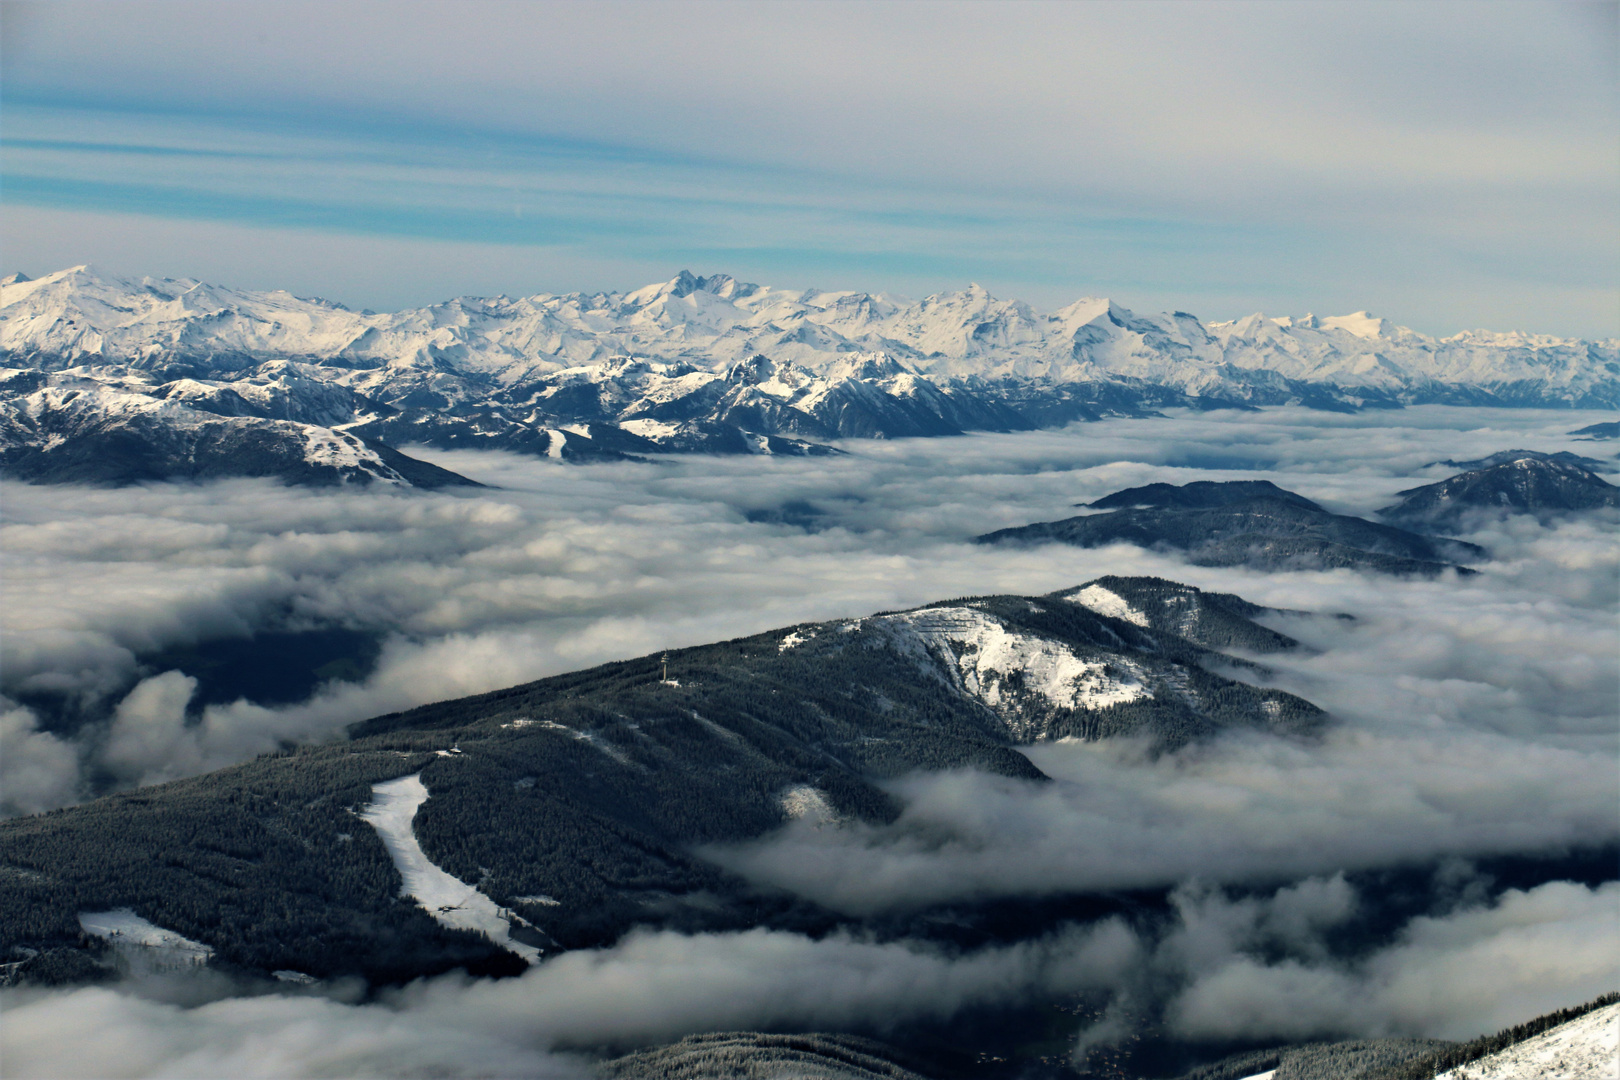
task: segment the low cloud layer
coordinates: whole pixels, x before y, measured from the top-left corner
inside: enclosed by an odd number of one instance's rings
[[[1220,896],[1179,895],[1181,924],[1160,947],[1160,961],[1181,961],[1189,983],[1168,1003],[1167,1018],[1172,1031],[1191,1038],[1256,1040],[1395,1035],[1466,1039],[1613,990],[1620,975],[1620,883],[1594,889],[1556,881],[1528,891],[1509,890],[1494,905],[1412,920],[1393,944],[1351,964],[1301,957],[1296,943],[1347,915],[1344,892],[1309,882],[1301,889],[1283,891],[1270,903],[1233,903]],[[1269,963],[1257,954],[1279,942],[1293,954]]]
[[[56,1077],[450,1075],[588,1076],[580,1048],[635,1046],[708,1029],[862,1030],[881,1035],[917,1021],[943,1021],[975,1007],[1057,998],[1128,1002],[1137,1013],[1160,1013],[1170,1033],[1202,1039],[1277,1039],[1388,1034],[1463,1037],[1596,995],[1614,984],[1620,885],[1594,890],[1561,882],[1503,895],[1497,903],[1414,920],[1386,947],[1358,959],[1334,959],[1323,935],[1353,916],[1361,899],[1338,877],[1312,879],[1263,897],[1239,899],[1193,885],[1176,893],[1174,917],[1166,925],[1133,927],[1116,918],[1016,945],[956,955],[918,944],[873,942],[839,934],[818,940],[766,930],[711,935],[635,934],[611,949],[563,954],[515,980],[472,982],[454,976],[424,981],[361,1006],[313,993],[229,997],[190,1007],[171,1003],[139,983],[59,992],[4,992],[0,1042],[10,1075]],[[1077,1036],[1077,1050],[1123,1034],[1105,1022]]]
[[[51,720],[11,708],[6,736],[42,762],[8,799],[11,812],[55,806],[83,788],[68,759],[136,784],[226,765],[278,745],[327,737],[371,715],[676,646],[698,644],[805,620],[852,616],[972,593],[1049,591],[1104,573],[1153,573],[1281,606],[1356,612],[1359,624],[1288,627],[1328,651],[1321,660],[1281,664],[1283,683],[1334,712],[1370,724],[1466,726],[1522,736],[1612,740],[1617,556],[1607,534],[1586,524],[1546,529],[1524,518],[1482,536],[1500,558],[1471,582],[1377,582],[1348,572],[1276,574],[1196,567],[1139,548],[999,550],[964,543],[982,530],[1066,515],[1075,503],[1144,481],[1265,475],[1343,512],[1370,512],[1402,487],[1446,473],[1425,463],[1514,447],[1591,449],[1562,434],[1588,420],[1584,414],[1424,408],[1367,417],[1289,410],[1116,421],[1018,435],[850,444],[848,457],[806,460],[683,458],[655,463],[574,467],[491,453],[431,454],[435,459],[499,487],[474,493],[312,492],[247,481],[105,490],[5,485],[6,659],[0,691],[22,701],[42,692],[69,696],[120,727],[59,746],[38,728]],[[218,704],[180,724],[180,685],[138,665],[136,656],[261,629],[333,625],[387,634],[378,669],[361,685],[339,682],[293,707]],[[788,503],[809,504],[813,529],[747,520]]]
[[[740,847],[710,849],[710,857],[758,882],[785,889],[851,914],[997,897],[1169,886],[1190,877],[1229,882],[1263,882],[1347,869],[1423,863],[1448,857],[1551,851],[1620,839],[1620,822],[1615,821],[1613,757],[1463,731],[1395,736],[1352,730],[1332,733],[1320,744],[1240,737],[1152,759],[1130,744],[1065,742],[1032,748],[1027,754],[1056,783],[1035,783],[969,772],[912,777],[893,785],[906,809],[892,826],[850,824],[833,830],[797,822],[768,839]]]
[[[1618,887],[1555,882],[1489,899],[1484,885],[1436,888],[1436,906],[1363,955],[1336,953],[1335,933],[1379,901],[1354,891],[1340,871],[1614,842],[1619,557],[1611,531],[1585,522],[1494,521],[1472,536],[1497,557],[1469,580],[1398,581],[1340,571],[1280,573],[1194,567],[1140,548],[993,550],[966,543],[980,531],[1068,515],[1073,505],[1133,484],[1263,476],[1342,512],[1369,513],[1400,490],[1447,474],[1426,464],[1511,448],[1594,450],[1562,434],[1602,416],[1431,408],[1353,417],[1285,410],[1080,425],[1063,431],[847,445],[849,456],[815,460],[707,459],[576,467],[486,453],[428,455],[495,488],[467,493],[307,492],[250,481],[101,490],[6,485],[3,708],[0,712],[0,784],[7,812],[35,812],[82,798],[92,772],[135,786],[218,767],[291,742],[319,741],[368,716],[662,649],[974,593],[1044,593],[1103,574],[1155,574],[1286,608],[1354,614],[1356,621],[1278,616],[1273,623],[1318,651],[1268,659],[1269,681],[1328,708],[1338,725],[1318,742],[1239,736],[1153,758],[1131,743],[1047,745],[1030,750],[1048,785],[965,774],[910,777],[895,785],[905,811],[890,827],[795,828],[715,857],[756,879],[859,913],[986,897],[1142,886],[1175,888],[1168,918],[1062,929],[1023,944],[959,955],[917,942],[783,934],[635,935],[610,950],[563,955],[513,982],[433,980],[365,1006],[319,995],[236,994],[197,1007],[172,1004],[139,987],[6,994],[3,1021],[8,1073],[65,1075],[578,1075],[569,1046],[656,1041],[694,1031],[771,1025],[803,1029],[938,1020],[981,1005],[1072,994],[1111,1010],[1076,1045],[1106,1045],[1149,1016],[1178,1038],[1259,1040],[1365,1034],[1473,1035],[1614,988]],[[272,708],[240,701],[197,708],[189,675],[138,665],[136,656],[254,630],[338,625],[386,635],[377,669],[362,683],[332,682],[306,702]],[[74,735],[14,701],[62,693],[101,719]],[[809,528],[750,519],[790,502],[809,504]]]

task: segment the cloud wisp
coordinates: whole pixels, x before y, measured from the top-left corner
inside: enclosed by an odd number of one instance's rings
[[[834,830],[794,824],[760,842],[708,851],[709,857],[761,884],[782,888],[852,914],[1008,897],[1166,887],[1190,878],[1232,883],[1285,880],[1313,874],[1520,852],[1551,852],[1620,841],[1613,810],[1613,756],[1602,752],[1579,752],[1456,730],[1399,735],[1352,730],[1333,733],[1318,745],[1239,737],[1147,759],[1132,745],[1061,743],[1031,748],[1027,755],[1056,782],[1039,784],[964,772],[908,778],[893,785],[906,809],[892,826],[845,825]]]

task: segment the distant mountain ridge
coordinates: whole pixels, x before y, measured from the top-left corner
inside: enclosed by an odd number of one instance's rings
[[[1555,455],[1512,450],[1482,459],[1483,466],[1436,483],[1399,491],[1402,500],[1378,511],[1385,520],[1421,527],[1457,529],[1471,516],[1496,513],[1529,514],[1544,520],[1579,513],[1620,509],[1620,490],[1577,462],[1586,460],[1566,453]]]
[[[1099,547],[1117,543],[1181,551],[1197,566],[1247,566],[1263,570],[1355,568],[1405,576],[1438,576],[1448,571],[1467,576],[1477,572],[1455,564],[1487,556],[1483,547],[1454,540],[1425,535],[1347,515],[1333,514],[1308,499],[1263,481],[1197,482],[1182,486],[1158,484],[1116,492],[1088,505],[1114,510],[999,530],[976,537],[976,543],[1022,545],[1061,543],[1082,547]]]
[[[1185,312],[1141,316],[1105,299],[1082,299],[1048,315],[974,287],[913,302],[882,294],[785,290],[688,273],[632,292],[459,299],[394,313],[355,312],[329,300],[229,289],[192,280],[124,280],[78,266],[30,281],[15,275],[0,287],[0,361],[12,374],[0,386],[0,448],[8,458],[51,449],[15,416],[52,411],[51,388],[97,384],[215,417],[293,420],[343,430],[386,444],[495,448],[571,461],[610,460],[651,453],[826,454],[828,439],[957,435],[970,430],[1021,430],[1113,416],[1144,416],[1166,407],[1248,407],[1289,404],[1341,410],[1423,403],[1613,408],[1620,403],[1620,343],[1473,331],[1437,340],[1368,316],[1245,319],[1207,325]]]
[[[684,271],[671,280],[628,292],[461,299],[390,314],[357,313],[331,301],[223,288],[188,279],[128,281],[79,267],[3,286],[0,350],[15,357],[127,362],[150,367],[174,360],[209,358],[217,369],[282,357],[376,371],[410,369],[486,374],[507,385],[624,356],[684,362],[715,372],[759,353],[818,372],[850,355],[881,353],[936,381],[973,377],[1071,383],[1121,378],[1223,400],[1278,403],[1311,387],[1347,403],[1389,404],[1434,400],[1481,403],[1613,406],[1620,400],[1620,340],[1592,342],[1534,334],[1469,331],[1438,340],[1360,312],[1342,317],[1269,318],[1258,314],[1230,322],[1205,324],[1186,312],[1140,315],[1103,298],[1084,298],[1047,315],[1020,301],[996,299],[978,285],[912,302],[882,293],[778,289]]]

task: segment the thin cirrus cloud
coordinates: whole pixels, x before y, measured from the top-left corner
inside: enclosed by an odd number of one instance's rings
[[[6,201],[24,215],[7,246],[44,260],[56,251],[26,227],[32,207],[415,239],[424,265],[412,283],[327,282],[317,290],[381,308],[457,292],[431,265],[432,242],[533,249],[524,288],[628,287],[690,263],[794,284],[926,291],[974,280],[1051,305],[1088,291],[1225,318],[1250,310],[1376,306],[1421,330],[1512,323],[1563,333],[1613,333],[1613,75],[1603,8],[1527,6],[1027,5],[723,5],[173,5],[15,5],[8,9]],[[256,277],[251,255],[241,255],[234,281]]]

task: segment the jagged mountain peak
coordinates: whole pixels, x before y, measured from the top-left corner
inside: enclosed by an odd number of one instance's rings
[[[755,353],[750,357],[732,364],[724,373],[725,382],[752,385],[779,383],[789,386],[798,386],[813,378],[809,372],[790,361],[773,359],[761,353]]]
[[[660,301],[684,299],[696,293],[707,293],[723,300],[739,299],[761,291],[761,286],[740,281],[727,274],[699,276],[684,268],[675,277],[667,281],[646,286],[626,294],[623,299],[623,306],[630,308],[645,308]]]
[[[1366,339],[1378,339],[1392,336],[1405,328],[1396,327],[1387,321],[1362,310],[1344,316],[1326,317],[1316,321],[1321,327],[1339,330]]]
[[[887,352],[845,354],[823,370],[823,377],[830,381],[853,379],[866,380],[876,380],[890,378],[897,375],[916,374]]]

